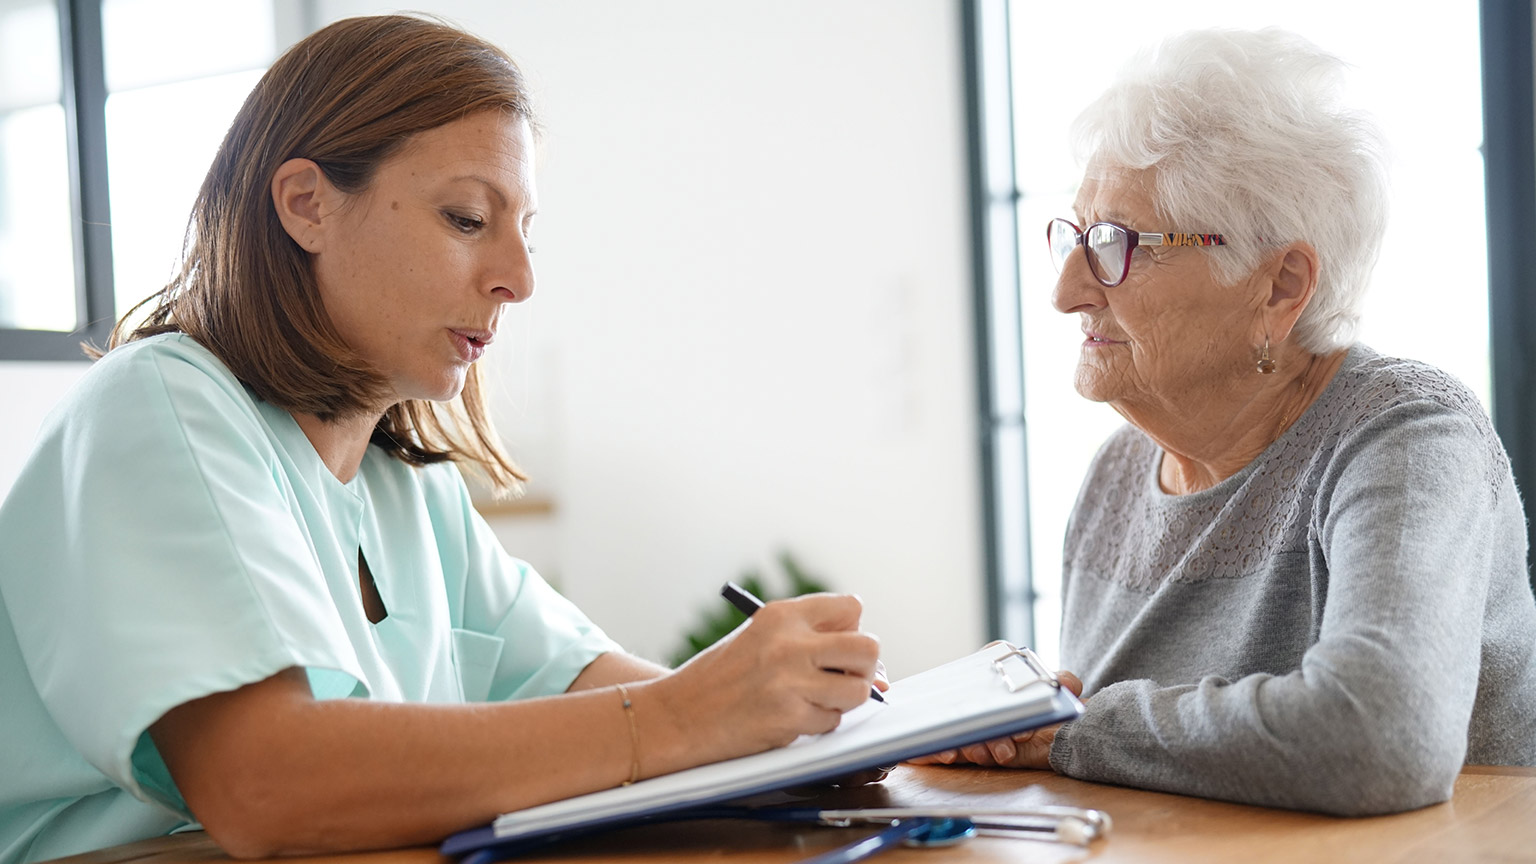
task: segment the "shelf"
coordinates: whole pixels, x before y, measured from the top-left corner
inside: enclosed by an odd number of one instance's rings
[[[514,517],[521,518],[550,516],[556,510],[553,500],[545,497],[528,497],[503,500],[474,500],[475,509],[484,517]]]

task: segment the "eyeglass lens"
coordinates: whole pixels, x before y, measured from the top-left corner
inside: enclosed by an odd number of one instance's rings
[[[1098,280],[1107,286],[1116,285],[1125,278],[1129,255],[1129,235],[1116,226],[1104,223],[1097,223],[1089,227],[1085,238],[1071,222],[1060,218],[1050,221],[1048,228],[1048,239],[1054,263],[1059,272],[1082,238],[1086,249],[1090,269]]]
[[[1066,260],[1078,243],[1079,233],[1073,224],[1063,219],[1058,218],[1051,221],[1048,226],[1048,240],[1052,255],[1053,262],[1059,273],[1063,267]]]
[[[1086,234],[1086,245],[1088,249],[1091,268],[1099,280],[1107,284],[1117,284],[1123,280],[1128,262],[1129,242],[1129,235],[1118,227],[1102,223],[1097,223],[1089,228]]]

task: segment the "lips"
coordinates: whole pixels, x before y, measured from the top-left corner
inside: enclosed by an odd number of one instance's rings
[[[494,339],[494,332],[489,330],[450,328],[451,339],[460,356],[465,362],[472,363],[478,360],[483,355],[486,348]]]
[[[1086,339],[1084,344],[1099,345],[1103,345],[1124,344],[1124,341],[1113,339],[1101,333],[1085,330],[1083,330]]]
[[[494,331],[478,329],[452,328],[451,331],[467,340],[478,343],[483,346],[489,345],[494,339]]]

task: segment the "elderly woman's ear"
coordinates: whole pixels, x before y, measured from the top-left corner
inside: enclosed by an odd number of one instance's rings
[[[1318,284],[1319,264],[1317,252],[1310,244],[1298,241],[1289,245],[1264,269],[1267,285],[1267,297],[1263,298],[1263,312],[1271,339],[1276,342],[1284,341],[1288,337],[1296,322],[1312,300]]]

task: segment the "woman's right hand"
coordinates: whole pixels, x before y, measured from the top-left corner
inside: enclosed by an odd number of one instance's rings
[[[738,629],[665,677],[636,687],[636,709],[642,743],[642,762],[662,771],[745,755],[788,744],[800,735],[825,733],[837,727],[842,714],[869,699],[879,660],[878,639],[858,629],[863,604],[853,595],[814,594],[766,604]],[[650,741],[664,751],[645,758],[646,725],[656,730]]]

